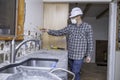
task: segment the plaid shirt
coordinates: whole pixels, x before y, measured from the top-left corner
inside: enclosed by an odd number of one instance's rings
[[[88,24],[84,22],[79,26],[78,26],[75,24],[71,24],[64,28],[65,29],[57,30],[49,30],[48,33],[50,35],[57,36],[61,36],[65,35],[67,40],[68,58],[69,57],[70,59],[74,59],[77,60],[82,59],[86,56],[91,56],[91,55],[93,52],[93,33],[91,25]]]

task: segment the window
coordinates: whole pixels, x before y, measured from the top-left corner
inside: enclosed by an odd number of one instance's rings
[[[10,35],[15,35],[16,29],[15,31],[16,25],[16,4],[17,0],[0,0],[0,36],[3,35],[7,35],[5,36]]]

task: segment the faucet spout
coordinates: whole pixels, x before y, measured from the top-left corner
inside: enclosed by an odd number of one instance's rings
[[[28,40],[24,40],[16,46],[16,47],[15,49],[15,45],[14,41],[15,43],[14,39],[12,42],[13,47],[12,45],[12,52],[11,57],[12,55],[11,63],[15,63],[16,57],[18,51],[21,47],[21,46],[30,41],[36,42],[35,43],[35,47],[39,41],[40,40],[34,39],[30,39]],[[39,49],[40,47],[40,42],[39,44]]]
[[[13,39],[11,43],[10,54],[10,63],[13,63],[15,61],[13,59],[15,51],[15,39],[20,36],[25,36],[23,35],[24,34],[13,37]]]
[[[15,51],[15,38],[14,38],[11,43],[10,52],[10,63],[13,63],[14,62],[13,59]]]

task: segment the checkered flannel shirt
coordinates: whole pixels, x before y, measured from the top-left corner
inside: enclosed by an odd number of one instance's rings
[[[48,33],[50,35],[57,36],[61,36],[65,35],[67,40],[68,57],[68,58],[76,60],[82,59],[86,56],[90,56],[91,57],[92,52],[93,54],[93,31],[91,25],[90,25],[87,23],[83,22],[80,26],[78,26],[75,24],[71,24],[64,28],[65,29],[57,30],[49,30]]]

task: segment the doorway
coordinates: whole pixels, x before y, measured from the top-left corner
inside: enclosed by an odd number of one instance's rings
[[[107,63],[108,47],[108,32],[109,24],[108,26],[109,22],[109,4],[107,3],[102,4],[104,3],[69,3],[69,14],[71,10],[71,9],[75,7],[79,7],[81,8],[83,12],[83,17],[82,15],[83,22],[86,22],[92,26],[94,35],[93,34],[94,38],[94,52],[92,56],[92,62],[89,64],[84,63],[86,64],[84,64],[81,72],[82,78],[82,80],[107,80]],[[69,20],[68,22],[70,23]],[[90,75],[88,76],[85,75]]]
[[[101,31],[101,35],[94,34],[96,35],[93,35],[97,37],[93,37],[96,39],[94,39],[95,45],[93,46],[96,46],[96,42],[95,40],[100,39],[104,40],[108,40],[108,49],[107,51],[103,51],[104,53],[108,53],[109,54],[108,57],[108,63],[107,70],[109,70],[105,72],[107,72],[107,80],[114,80],[114,69],[115,57],[115,53],[114,55],[115,51],[115,44],[116,30],[114,26],[116,26],[116,3],[112,2],[110,4],[110,1],[106,3],[105,2],[103,3],[94,3],[96,2],[92,3],[95,5],[99,5],[99,4],[101,5],[108,6],[108,9],[106,6],[106,10],[104,7],[103,10],[104,9],[102,13],[102,9],[99,9],[97,7],[97,10],[101,11],[101,15],[99,11],[99,15],[96,17],[92,18],[88,17],[89,18],[85,19],[87,17],[83,17],[83,20],[89,23],[92,23],[90,24],[96,27],[92,30],[97,31],[95,32],[94,33],[98,32],[96,33],[100,33]],[[67,5],[70,4],[77,6],[79,5],[79,4],[88,6],[88,8],[89,10],[89,6],[92,4],[82,3],[76,3],[78,4],[74,3],[74,4],[70,2],[71,3],[66,3]],[[95,63],[95,53],[94,51],[93,58],[92,62]],[[98,11],[94,12],[96,11],[93,11],[91,16],[96,13],[98,13]],[[105,25],[104,26],[106,25],[107,27],[100,26],[101,25]],[[101,24],[99,25],[94,25],[96,24],[98,24],[96,23]],[[70,7],[68,8],[69,10],[70,12]],[[107,25],[106,23],[104,24],[104,22],[107,22]],[[48,1],[48,3],[52,3],[50,2]],[[96,8],[95,6],[92,8]],[[106,18],[105,20],[105,16],[107,16]],[[87,15],[86,15],[84,16],[89,16]],[[83,9],[84,11],[84,6]],[[59,19],[58,16],[57,18]],[[58,1],[57,3],[59,3]],[[63,3],[65,3],[64,1]],[[58,6],[57,8],[59,8]],[[88,11],[87,9],[86,11]],[[54,3],[55,5],[55,2]],[[100,27],[97,27],[98,26]],[[99,30],[96,30],[97,29]]]

